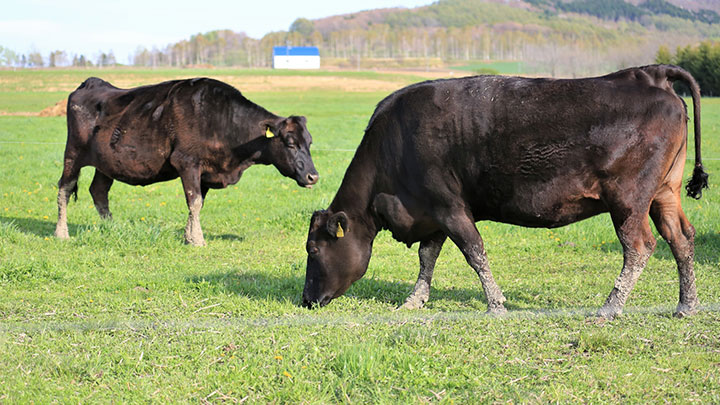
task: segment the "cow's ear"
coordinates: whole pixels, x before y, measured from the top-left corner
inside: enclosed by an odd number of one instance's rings
[[[340,212],[333,214],[328,220],[326,227],[329,234],[337,238],[342,238],[349,230],[348,225],[349,221],[347,216],[344,212],[340,211]]]
[[[282,120],[270,119],[266,119],[259,122],[260,132],[264,137],[268,138],[272,138],[276,136],[279,132]]]

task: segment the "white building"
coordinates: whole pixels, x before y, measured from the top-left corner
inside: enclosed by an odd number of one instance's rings
[[[295,47],[277,46],[273,48],[273,69],[320,69],[320,57],[318,47]]]

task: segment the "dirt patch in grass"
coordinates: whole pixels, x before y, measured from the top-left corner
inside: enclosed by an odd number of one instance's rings
[[[63,99],[52,106],[46,108],[39,112],[37,115],[41,117],[52,117],[65,116],[67,108],[67,99]]]
[[[228,83],[242,91],[252,92],[271,91],[297,91],[320,90],[332,90],[354,92],[372,92],[393,91],[403,86],[403,84],[389,81],[330,76],[220,76],[216,78]]]
[[[27,112],[23,111],[19,112],[10,112],[0,111],[0,116],[28,116],[51,117],[61,117],[66,115],[67,105],[67,98],[59,101],[53,105],[45,108],[39,112]]]
[[[213,75],[212,78],[225,82],[244,92],[279,91],[335,90],[340,91],[361,92],[392,91],[402,87],[403,83],[371,79],[360,79],[336,76],[217,76]],[[138,85],[138,77],[119,77],[111,82],[116,86],[123,88],[130,88]],[[143,77],[144,84],[158,83],[167,79],[167,77],[160,77],[156,79]],[[196,77],[191,75],[186,77],[178,77],[177,79]]]

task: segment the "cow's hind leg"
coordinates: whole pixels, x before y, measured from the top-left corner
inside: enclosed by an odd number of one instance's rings
[[[612,215],[615,228],[623,249],[623,267],[614,287],[602,308],[598,312],[599,317],[611,319],[620,314],[631,291],[639,277],[655,247],[656,243],[649,225],[647,211],[626,216],[616,214]]]
[[[206,245],[200,223],[200,212],[203,205],[203,192],[201,187],[201,183],[199,170],[187,170],[181,173],[181,178],[189,211],[189,215],[184,234],[185,243],[197,246],[202,246]]]
[[[107,219],[111,219],[112,215],[109,209],[108,193],[113,183],[113,179],[105,175],[96,169],[95,174],[89,189],[91,195],[96,209],[98,212],[101,218]]]
[[[669,245],[677,264],[679,279],[679,301],[675,315],[681,317],[697,313],[698,302],[693,265],[694,259],[694,243],[695,229],[688,221],[681,207],[679,194],[668,191],[664,193],[659,193],[652,204],[650,214],[659,232]]]
[[[469,265],[475,270],[479,277],[488,302],[488,313],[497,314],[503,314],[507,312],[503,304],[506,300],[494,279],[490,270],[489,262],[485,251],[483,241],[474,223],[469,214],[457,213],[457,208],[454,208],[452,213],[445,217],[438,217],[438,222],[444,225],[447,234],[451,239],[459,248],[465,257]]]
[[[76,159],[68,156],[66,152],[64,163],[63,173],[58,183],[58,195],[57,199],[58,209],[58,219],[54,235],[61,239],[69,239],[69,234],[67,220],[67,208],[70,196],[74,193],[77,199],[77,184],[81,168]]]
[[[419,255],[420,269],[419,275],[413,290],[400,309],[417,309],[422,308],[429,298],[431,282],[436,261],[446,237],[445,233],[439,233],[434,235],[429,239],[420,243],[418,254]]]

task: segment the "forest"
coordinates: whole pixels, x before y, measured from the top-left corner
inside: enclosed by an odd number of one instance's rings
[[[696,79],[700,87],[702,94],[706,96],[720,96],[720,43],[708,41],[704,41],[698,45],[692,46],[678,47],[674,54],[666,47],[660,47],[655,59],[655,63],[675,64],[689,71]],[[679,90],[688,93],[683,87],[682,84],[678,83]]]

